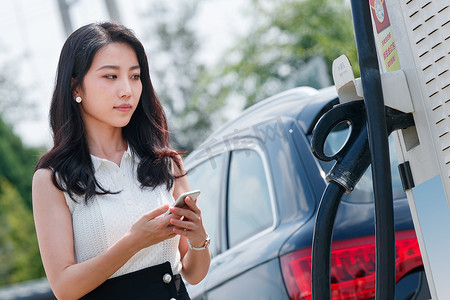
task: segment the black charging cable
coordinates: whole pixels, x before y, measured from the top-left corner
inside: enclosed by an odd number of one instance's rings
[[[351,193],[369,166],[371,161],[365,110],[365,105],[363,101],[355,101],[335,106],[322,116],[314,128],[311,140],[311,148],[314,155],[319,159],[325,161],[335,160],[336,162],[326,176],[327,186],[323,194],[319,205],[315,223],[312,248],[312,268],[311,279],[313,300],[325,300],[331,298],[330,268],[331,247],[334,224],[340,202],[344,193]],[[324,149],[328,135],[334,128],[342,122],[349,123],[350,133],[345,143],[339,151],[331,155],[325,154]],[[390,108],[386,107],[384,113],[387,122],[386,126],[388,133],[413,126],[414,122],[411,114],[406,114]]]
[[[326,176],[327,186],[322,196],[318,209],[315,224],[312,248],[312,295],[314,300],[321,300],[330,299],[331,288],[330,279],[330,262],[332,238],[336,214],[343,194],[351,192],[370,164],[370,153],[368,141],[366,117],[364,113],[364,101],[355,101],[336,106],[322,116],[317,123],[314,129],[311,140],[311,148],[314,155],[324,161],[336,160],[335,164]],[[326,140],[329,134],[336,126],[343,122],[349,123],[350,133],[346,142],[340,150],[331,155],[327,155],[324,151]]]
[[[388,133],[385,114],[385,109],[379,68],[372,24],[369,1],[352,0],[351,5],[356,43],[367,116],[369,141],[372,161],[377,163],[372,164],[372,172],[374,196],[375,215],[376,261],[376,287],[375,300],[381,300],[394,299],[395,293],[395,240],[394,217],[392,187],[388,139]]]

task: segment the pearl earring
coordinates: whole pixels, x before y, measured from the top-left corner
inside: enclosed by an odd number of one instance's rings
[[[77,103],[81,103],[82,100],[81,97],[77,96],[75,100]]]

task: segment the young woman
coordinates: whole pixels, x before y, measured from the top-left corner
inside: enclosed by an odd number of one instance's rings
[[[189,189],[181,158],[170,146],[165,115],[151,84],[147,59],[143,46],[129,29],[116,23],[88,24],[73,33],[64,44],[59,61],[55,88],[50,109],[50,121],[54,142],[54,147],[39,160],[33,180],[33,209],[41,256],[48,279],[55,295],[59,299],[189,299],[180,275],[191,284],[199,283],[206,275],[210,264],[209,239],[202,223],[201,213],[194,199],[186,198],[187,208],[171,207],[175,198]],[[171,214],[164,214],[170,208]]]

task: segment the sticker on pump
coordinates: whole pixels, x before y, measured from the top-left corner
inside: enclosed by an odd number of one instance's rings
[[[396,47],[392,30],[387,9],[386,8],[385,0],[369,0],[373,18],[372,17],[376,29],[378,41],[380,47],[382,59],[384,61],[387,72],[398,70],[400,70],[400,63]]]

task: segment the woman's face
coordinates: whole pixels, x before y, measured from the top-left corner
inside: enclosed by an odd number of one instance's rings
[[[81,87],[75,90],[74,98],[79,96],[83,99],[80,105],[81,112],[86,128],[90,130],[117,128],[122,128],[128,124],[138,104],[142,91],[142,83],[140,79],[140,68],[136,54],[133,48],[129,45],[125,43],[112,43],[105,46],[98,51],[94,57],[92,64],[85,76]]]

